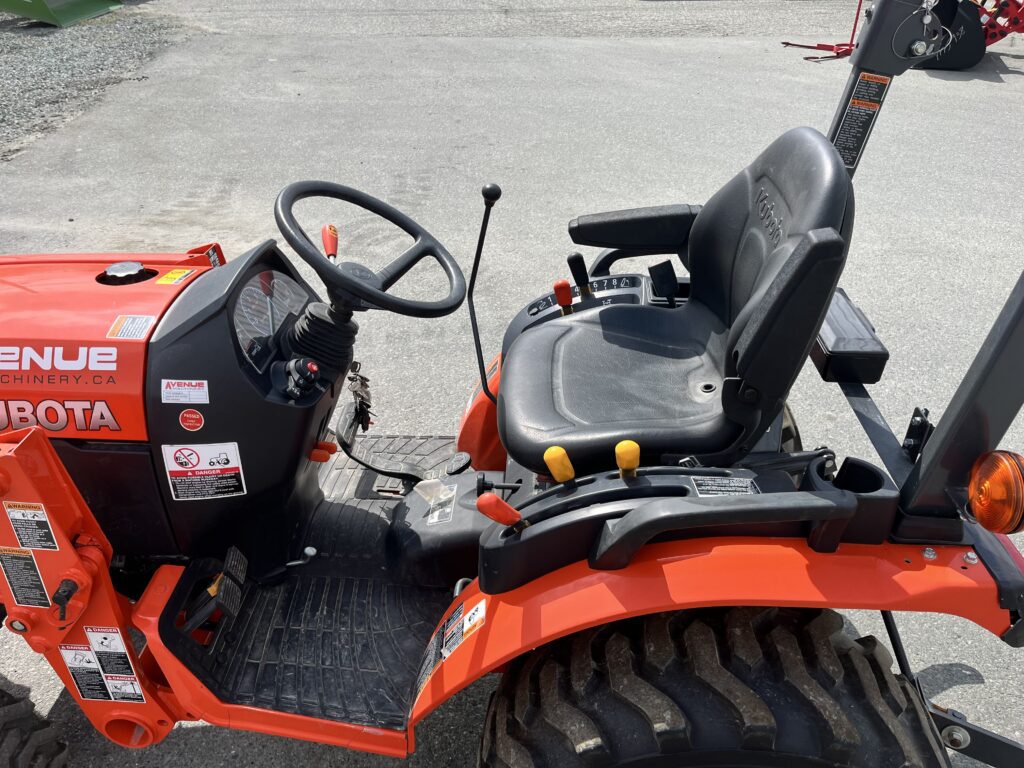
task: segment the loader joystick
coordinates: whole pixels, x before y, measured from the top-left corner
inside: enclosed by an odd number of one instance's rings
[[[279,194],[275,207],[275,215],[279,229],[287,242],[317,273],[327,287],[333,302],[354,309],[382,309],[405,315],[427,318],[447,315],[458,309],[466,295],[465,279],[458,264],[446,248],[422,226],[397,209],[361,191],[335,183],[320,181],[300,181],[289,185]],[[415,242],[410,248],[377,273],[361,264],[349,261],[335,261],[324,255],[313,243],[294,217],[293,209],[296,202],[311,197],[325,197],[350,203],[377,215],[398,227],[414,238]],[[428,256],[436,260],[448,278],[449,291],[446,297],[437,301],[422,301],[393,296],[388,290]]]

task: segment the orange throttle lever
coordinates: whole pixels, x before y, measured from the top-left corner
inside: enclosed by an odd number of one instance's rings
[[[329,260],[333,262],[336,258],[338,250],[338,231],[334,224],[325,224],[322,228],[321,234],[325,252]]]
[[[568,280],[564,279],[560,279],[555,282],[553,288],[556,301],[562,309],[562,314],[565,315],[571,314],[573,310],[571,306],[573,298],[573,293],[572,288]]]
[[[517,532],[528,526],[529,522],[523,519],[521,513],[494,493],[487,492],[480,495],[477,499],[476,505],[479,512],[500,525],[512,526]]]

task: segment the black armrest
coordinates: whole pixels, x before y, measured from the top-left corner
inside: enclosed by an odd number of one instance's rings
[[[822,326],[810,351],[810,355],[823,380],[832,382],[872,384],[880,380],[889,357],[889,352],[876,334],[874,328],[866,316],[841,288],[837,288]]]
[[[573,242],[580,245],[627,250],[639,250],[656,253],[683,252],[692,226],[702,206],[680,205],[668,205],[624,210],[581,216],[571,221],[568,226],[569,235]]]

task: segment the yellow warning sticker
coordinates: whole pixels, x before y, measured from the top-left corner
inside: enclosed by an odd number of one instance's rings
[[[156,283],[164,285],[176,285],[181,283],[196,271],[189,269],[174,269],[169,271],[157,279]]]

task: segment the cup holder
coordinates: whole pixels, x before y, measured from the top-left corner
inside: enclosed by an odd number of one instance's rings
[[[810,464],[801,484],[801,490],[816,492],[839,489],[855,493],[858,501],[857,512],[844,533],[843,541],[875,544],[884,542],[891,532],[897,511],[899,498],[899,489],[887,474],[867,461],[847,457],[832,482],[825,479],[824,473],[826,457],[819,457]]]

